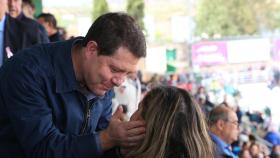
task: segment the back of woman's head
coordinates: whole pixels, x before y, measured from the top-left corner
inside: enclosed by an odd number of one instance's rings
[[[212,158],[212,145],[210,137],[208,135],[204,116],[199,107],[185,90],[174,87],[161,86],[153,89],[144,97],[141,103],[142,108],[142,112],[141,114],[147,125],[146,130],[146,135],[143,143],[138,146],[128,154],[128,157],[146,157],[169,158]]]

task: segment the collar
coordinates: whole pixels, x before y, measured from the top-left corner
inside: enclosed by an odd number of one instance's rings
[[[88,90],[87,89],[86,87],[79,85],[78,91],[82,94],[87,98],[87,101],[89,101],[97,97],[97,96],[92,93]]]
[[[68,92],[79,89],[79,84],[77,80],[76,80],[72,59],[72,47],[79,41],[83,39],[84,38],[78,37],[73,39],[61,42],[59,42],[53,43],[58,45],[58,46],[54,48],[50,48],[49,52],[50,51],[55,51],[54,58],[53,57],[54,63],[54,68],[56,87],[56,92],[60,93],[63,92]]]
[[[225,142],[216,135],[210,132],[209,133],[209,134],[214,143],[216,144],[222,154],[228,157],[233,158],[237,158],[239,157],[235,156],[233,152],[229,149],[230,145],[225,143]]]
[[[0,31],[2,31],[3,33],[4,29],[6,16],[5,13],[1,21],[0,22]]]
[[[225,149],[227,149],[228,151],[229,144],[227,144],[221,139],[216,135],[210,132],[209,131],[210,136],[214,142],[224,150]]]
[[[24,15],[22,11],[16,18],[16,19],[21,20],[26,16]]]

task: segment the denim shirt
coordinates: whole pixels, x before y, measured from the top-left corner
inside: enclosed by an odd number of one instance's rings
[[[233,154],[233,152],[229,150],[230,145],[225,143],[224,141],[214,134],[210,132],[209,133],[209,134],[213,142],[215,143],[217,151],[216,151],[217,153],[216,158],[238,158],[237,156]]]
[[[108,126],[112,111],[111,104],[113,93],[110,89],[103,97],[94,97],[89,101],[79,90],[79,85],[76,80],[71,57],[71,50],[73,43],[79,39],[73,39],[68,41],[45,44],[26,49],[9,59],[0,69],[0,158],[10,157],[25,158],[87,158],[94,158],[102,156],[102,152],[99,134],[100,130],[104,129]]]

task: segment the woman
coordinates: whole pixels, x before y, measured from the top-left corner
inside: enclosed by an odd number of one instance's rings
[[[211,140],[208,134],[204,116],[199,107],[185,90],[174,87],[165,87],[157,87],[148,92],[141,102],[137,111],[132,115],[131,120],[138,120],[142,119],[146,121],[146,133],[145,138],[142,143],[127,152],[124,156],[126,158],[194,158],[213,158],[213,148]]]

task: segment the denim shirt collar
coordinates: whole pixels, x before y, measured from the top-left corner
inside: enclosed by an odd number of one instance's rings
[[[54,49],[60,49],[61,51],[54,55],[54,65],[56,88],[56,92],[60,93],[63,92],[68,92],[76,90],[80,89],[79,88],[79,84],[76,78],[73,65],[72,58],[72,54],[71,52],[73,45],[84,38],[79,37],[67,41],[63,41],[66,43],[62,44],[61,42],[62,47],[56,48]]]
[[[228,150],[228,148],[230,145],[225,143],[224,141],[214,134],[210,132],[209,133],[212,139],[218,146],[222,147],[223,151],[226,150]]]

